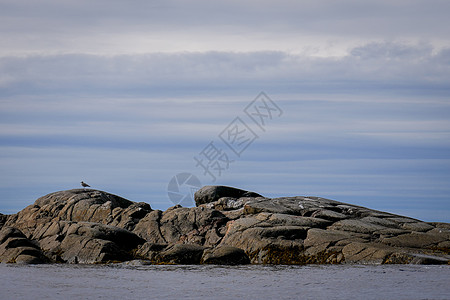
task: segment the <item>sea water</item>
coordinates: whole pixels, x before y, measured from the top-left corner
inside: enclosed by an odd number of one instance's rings
[[[0,264],[0,299],[240,299],[416,299],[450,299],[450,266],[382,265],[331,265],[279,266],[258,265],[234,266],[197,265],[193,266],[165,265],[131,266],[121,264],[111,265],[26,265]]]

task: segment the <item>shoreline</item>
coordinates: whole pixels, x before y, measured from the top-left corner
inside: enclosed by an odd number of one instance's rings
[[[424,222],[419,220],[320,197],[306,196],[267,198],[254,192],[223,186],[206,186],[195,193],[196,207],[186,208],[176,205],[164,211],[153,210],[148,203],[131,201],[122,197],[93,189],[76,189],[52,193],[39,198],[31,205],[14,215],[0,215],[0,262],[26,264],[48,263],[97,264],[132,262],[146,264],[188,264],[239,265],[252,264],[275,265],[344,264],[450,264],[450,223]]]

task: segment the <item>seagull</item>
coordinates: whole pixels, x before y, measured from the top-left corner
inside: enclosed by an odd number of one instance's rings
[[[81,180],[81,185],[84,187],[89,187],[91,186],[86,183],[82,181]]]

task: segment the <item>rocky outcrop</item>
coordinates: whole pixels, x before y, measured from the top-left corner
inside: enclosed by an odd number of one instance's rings
[[[184,208],[178,205],[164,211],[152,210],[149,204],[133,202],[111,194],[91,189],[80,189],[57,192],[41,197],[33,204],[16,214],[8,216],[0,215],[0,262],[33,263],[57,262],[64,263],[101,263],[130,261],[157,264],[292,264],[391,263],[448,264],[450,260],[450,223],[427,223],[414,219],[318,197],[285,197],[270,199],[253,192],[222,186],[206,186],[195,193],[197,208]]]
[[[141,218],[151,211],[150,205],[143,203],[136,203],[111,194],[94,190],[76,189],[49,194],[38,199],[33,204],[16,214],[8,217],[4,226],[18,230],[23,233],[26,238],[30,240],[44,253],[47,260],[54,262],[77,263],[103,263],[129,260],[133,258],[132,252],[139,245],[146,241],[131,231]]]
[[[15,215],[10,216],[5,225],[13,225],[31,236],[35,229],[54,221],[92,222],[119,227],[129,230],[133,230],[134,226],[138,223],[141,218],[151,211],[150,205],[146,203],[136,203],[115,195],[95,190],[77,189],[52,193],[37,199],[34,204],[27,207]]]

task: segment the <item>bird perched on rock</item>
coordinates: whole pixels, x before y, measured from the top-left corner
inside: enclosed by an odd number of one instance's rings
[[[84,187],[89,187],[91,186],[86,183],[82,181],[81,180],[81,185]]]

